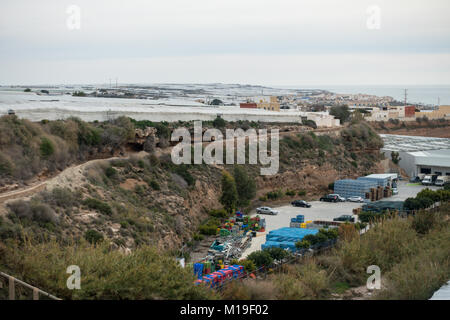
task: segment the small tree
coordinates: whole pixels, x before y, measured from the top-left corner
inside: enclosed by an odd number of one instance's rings
[[[275,260],[281,260],[288,256],[289,254],[287,251],[281,248],[276,247],[272,247],[272,248],[265,249],[264,251],[268,252],[271,257]]]
[[[333,115],[343,123],[349,120],[351,114],[347,105],[343,105],[339,106],[336,106],[331,108],[330,113],[330,115]]]
[[[238,200],[237,205],[240,206],[245,206],[249,205],[250,201],[256,196],[256,184],[254,180],[247,173],[242,166],[234,166],[234,179],[236,184],[236,188],[238,196]]]
[[[398,164],[401,159],[399,155],[399,152],[392,151],[391,153],[391,157],[394,164],[398,165]]]
[[[269,253],[265,250],[261,251],[256,251],[250,254],[247,259],[253,261],[257,268],[258,267],[259,268],[263,266],[269,266],[273,263],[273,259]]]
[[[40,148],[41,156],[45,158],[49,157],[50,156],[54,153],[54,148],[53,144],[48,138],[44,137],[41,140]]]
[[[216,105],[214,106],[220,105],[224,104],[223,103],[220,99],[215,99],[209,104],[212,105]]]
[[[226,126],[226,122],[223,118],[219,117],[217,117],[213,122],[213,126],[220,129],[225,127]]]
[[[86,231],[84,236],[87,241],[92,244],[94,244],[98,243],[102,241],[104,237],[102,236],[104,235],[99,232],[95,230],[91,229],[87,231]]]
[[[236,207],[238,200],[238,195],[234,178],[227,172],[223,170],[222,177],[222,194],[220,198],[220,202],[224,207],[227,212],[231,214],[236,208]]]
[[[311,242],[307,240],[304,240],[303,238],[303,240],[296,242],[295,246],[297,247],[295,248],[302,249],[307,249],[311,247]]]

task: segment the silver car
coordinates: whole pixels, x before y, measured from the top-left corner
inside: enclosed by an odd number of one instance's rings
[[[258,214],[262,214],[277,215],[278,213],[279,212],[269,207],[260,207],[256,209],[256,213]]]
[[[329,195],[335,196],[337,197],[339,202],[345,202],[346,200],[346,199],[338,194],[331,194]]]
[[[364,202],[364,199],[362,197],[358,196],[354,196],[347,198],[347,201],[352,202]]]

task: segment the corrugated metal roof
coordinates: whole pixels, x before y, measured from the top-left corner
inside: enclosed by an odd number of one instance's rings
[[[445,150],[420,151],[418,152],[409,152],[407,153],[415,157],[415,163],[418,165],[439,166],[442,167],[450,167],[450,148]]]
[[[427,137],[419,136],[389,135],[391,134],[380,134],[380,136],[384,142],[384,146],[381,150],[390,151],[420,151],[431,150],[450,149],[450,139],[446,138]]]
[[[385,174],[371,174],[364,177],[369,178],[386,179],[395,179],[397,178],[397,174],[395,173],[387,173]]]
[[[431,300],[450,300],[450,280],[449,282],[436,291],[430,299]]]

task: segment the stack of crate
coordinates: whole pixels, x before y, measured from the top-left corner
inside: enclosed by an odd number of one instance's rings
[[[334,192],[345,198],[348,198],[354,196],[359,196],[365,198],[367,193],[372,189],[370,188],[376,188],[378,185],[376,181],[372,180],[358,180],[344,179],[342,180],[337,180],[334,185]]]

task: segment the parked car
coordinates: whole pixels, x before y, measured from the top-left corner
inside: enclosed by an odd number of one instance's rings
[[[417,176],[413,177],[408,181],[413,183],[417,183],[421,182],[421,181],[420,177]]]
[[[269,207],[260,207],[256,209],[257,214],[262,214],[277,215],[279,212]]]
[[[358,196],[354,196],[347,198],[347,201],[352,202],[364,202],[364,199],[362,197]]]
[[[338,194],[332,194],[330,195],[337,196],[338,201],[340,202],[344,202],[347,200],[343,197],[342,197]]]
[[[340,215],[342,216],[333,219],[333,221],[352,222],[355,222],[355,218],[353,216],[349,215]]]
[[[337,196],[336,195],[328,194],[329,195],[325,195],[319,199],[321,200],[319,201],[332,202],[338,202],[339,200]]]
[[[296,200],[291,203],[291,204],[296,207],[301,207],[310,208],[311,206],[311,204],[303,200]]]

